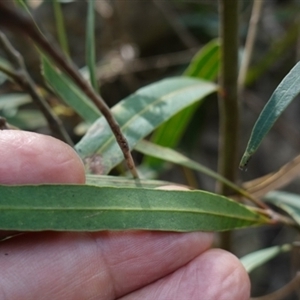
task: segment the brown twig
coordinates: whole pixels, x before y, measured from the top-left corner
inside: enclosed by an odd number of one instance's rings
[[[134,178],[138,178],[138,174],[126,139],[120,129],[118,124],[112,115],[109,108],[100,95],[97,95],[87,82],[83,78],[74,65],[58,50],[43,36],[32,20],[25,15],[20,11],[15,9],[6,2],[0,1],[0,25],[4,26],[12,30],[21,31],[35,42],[39,48],[43,50],[46,54],[50,56],[61,69],[68,74],[81,89],[93,102],[98,108],[107,121],[122,151],[128,167]]]
[[[253,4],[253,6],[250,20],[248,33],[245,45],[244,55],[242,60],[238,78],[238,85],[239,93],[241,92],[244,86],[249,64],[251,59],[253,47],[255,41],[257,29],[258,22],[261,14],[261,10],[263,2],[263,0],[255,0]]]
[[[67,132],[64,127],[60,119],[52,112],[51,108],[47,102],[38,94],[35,84],[28,73],[22,56],[12,45],[3,33],[0,30],[0,45],[3,49],[8,57],[10,61],[14,66],[16,70],[10,70],[3,68],[0,70],[12,79],[25,91],[29,93],[33,101],[37,105],[47,121],[50,128],[54,136],[58,137],[73,147],[73,143]]]
[[[7,125],[6,119],[0,116],[0,130],[2,130],[9,129]]]
[[[0,116],[0,130],[18,130],[20,129],[8,123],[4,117]]]

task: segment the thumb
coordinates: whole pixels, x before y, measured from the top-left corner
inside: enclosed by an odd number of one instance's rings
[[[0,132],[0,144],[1,148],[0,163],[0,183],[5,184],[17,184],[58,183],[85,183],[85,176],[83,164],[74,150],[66,144],[52,137],[34,133],[16,130],[4,130]]]

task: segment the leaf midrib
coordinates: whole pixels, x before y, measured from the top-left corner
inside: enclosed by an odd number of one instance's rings
[[[17,207],[0,207],[0,212],[3,211],[44,211],[48,212],[53,211],[63,211],[61,212],[70,211],[86,211],[99,212],[103,211],[130,212],[152,212],[154,213],[159,212],[180,213],[199,214],[203,214],[215,216],[224,217],[235,219],[244,220],[257,220],[258,218],[253,214],[253,218],[244,216],[240,217],[236,215],[227,214],[214,212],[208,212],[204,210],[176,209],[172,209],[162,208],[158,209],[154,208],[120,208],[116,207],[116,208],[112,207],[108,208],[86,207],[57,207],[21,207],[23,206]]]
[[[136,114],[132,117],[125,123],[121,126],[120,127],[123,132],[133,121],[134,120],[141,116],[145,113],[152,107],[160,102],[162,102],[166,99],[172,97],[173,94],[178,94],[182,93],[186,90],[199,88],[199,83],[195,83],[187,87],[185,87],[179,90],[173,91],[161,97],[158,97],[153,103],[152,101],[150,105],[148,105],[138,113]],[[112,136],[106,141],[108,142],[103,143],[103,146],[98,149],[97,153],[102,153],[106,151],[111,145],[114,141],[114,139]],[[141,95],[142,98],[145,95]],[[136,95],[138,96],[138,92]],[[212,85],[211,88],[213,87]]]
[[[281,96],[279,101],[276,103],[279,104],[283,102],[283,100],[290,91],[296,84],[299,84],[300,80],[300,78],[297,79],[299,80],[296,80],[290,85],[288,89],[284,90],[284,91]],[[265,119],[264,121],[255,135],[256,136],[262,136],[262,137],[268,133],[266,131],[266,133],[262,135],[263,130],[266,124],[268,124],[270,119],[272,116],[270,113]],[[261,142],[261,138],[260,141],[258,145],[253,145],[251,149],[250,148],[248,152],[252,157],[252,155],[256,150]],[[272,98],[275,96],[277,90],[281,88],[281,86],[285,84],[285,82],[282,82],[277,88],[274,93],[271,97]],[[270,104],[270,101],[263,110],[262,113],[263,114],[267,109]],[[287,105],[289,105],[291,102],[297,95],[295,95],[289,102]],[[277,118],[282,114],[284,110],[282,110],[276,118]],[[276,100],[274,100],[272,99],[272,102]],[[269,128],[268,132],[270,130]]]

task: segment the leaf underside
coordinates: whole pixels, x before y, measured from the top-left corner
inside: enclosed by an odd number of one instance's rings
[[[211,93],[216,91],[217,86],[209,82],[183,77],[176,77],[164,80],[140,89],[135,93],[125,99],[113,107],[111,111],[118,123],[129,144],[129,148],[132,149],[138,141],[145,137],[161,124],[179,111]],[[113,134],[104,117],[100,117],[89,129],[87,133],[76,146],[76,150],[84,161],[88,173],[106,174],[115,166],[123,160],[123,155],[117,143]]]
[[[252,272],[253,270],[267,262],[278,255],[284,252],[290,251],[292,249],[292,245],[288,244],[286,244],[279,246],[275,246],[259,250],[251,253],[241,258],[240,260],[243,265],[248,273]]]
[[[23,186],[0,186],[0,229],[5,230],[38,231],[46,230],[69,231],[131,230],[135,229],[173,231],[222,231],[262,224],[266,222],[265,218],[248,209],[244,206],[222,196],[202,191],[169,191],[139,188],[125,188],[103,187],[84,185],[25,185]]]

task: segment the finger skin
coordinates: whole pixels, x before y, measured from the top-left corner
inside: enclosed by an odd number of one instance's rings
[[[220,249],[212,249],[207,251],[173,273],[146,287],[121,298],[123,300],[136,300],[140,299],[147,300],[163,300],[167,299],[178,300],[184,299],[195,300],[207,299],[212,300],[248,300],[250,297],[250,283],[248,275],[241,265],[238,259],[230,253]]]
[[[30,233],[3,241],[0,245],[0,263],[2,276],[0,278],[0,299],[42,299],[54,299],[59,300],[64,299],[115,299],[134,291],[171,273],[188,263],[208,249],[212,241],[212,235],[207,233],[190,233],[186,234],[157,232],[106,232],[89,234],[89,233],[44,233]]]
[[[15,130],[4,130],[0,132],[1,157],[0,158],[0,182],[3,184],[22,184],[26,183],[30,184],[41,183],[85,183],[85,177],[84,168],[80,159],[74,150],[66,144],[52,137],[34,133]]]

